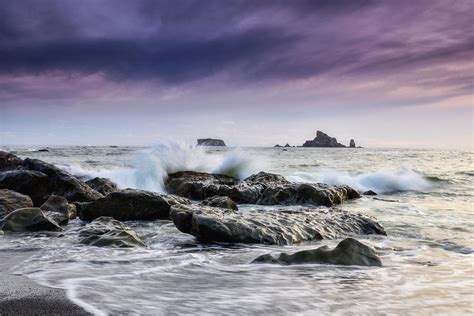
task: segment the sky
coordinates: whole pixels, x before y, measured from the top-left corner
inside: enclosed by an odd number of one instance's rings
[[[351,138],[364,147],[474,148],[473,134],[474,116],[474,0],[386,1],[331,0],[243,1],[232,0],[164,1],[147,0],[127,1],[101,0],[0,0],[0,144],[87,145],[148,145],[167,140],[177,140],[194,144],[197,138],[222,138],[230,146],[272,146],[278,143],[296,145],[315,137],[316,130],[322,130],[347,145]]]

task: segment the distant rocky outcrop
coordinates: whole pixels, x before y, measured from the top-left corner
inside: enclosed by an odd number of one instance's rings
[[[349,147],[352,148],[356,148],[356,145],[354,139],[351,139],[350,142]]]
[[[219,139],[205,138],[207,139],[197,139],[197,145],[200,146],[223,146],[225,147],[226,145],[223,140]]]
[[[293,147],[287,143],[285,144],[287,145],[282,146],[278,144],[273,147],[279,148],[284,147],[288,148],[289,147]]]
[[[331,137],[328,135],[320,131],[317,131],[316,136],[313,140],[309,140],[304,143],[302,147],[324,147],[337,148],[341,148],[346,147],[345,145],[338,143],[336,138]]]

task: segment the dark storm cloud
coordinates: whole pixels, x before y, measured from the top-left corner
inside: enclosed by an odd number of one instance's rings
[[[176,84],[197,80],[218,74],[225,74],[237,82],[244,82],[305,79],[328,73],[334,76],[396,76],[403,72],[434,66],[472,61],[473,46],[472,27],[473,1],[458,1],[451,3],[432,1],[332,1],[328,0],[316,1],[121,1],[0,1],[0,75],[13,76],[20,74],[40,75],[55,72],[78,74],[102,73],[110,80],[156,80],[169,84]],[[462,75],[457,74],[443,80],[464,87],[468,84]]]

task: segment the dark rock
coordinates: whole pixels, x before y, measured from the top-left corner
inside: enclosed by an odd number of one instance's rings
[[[33,203],[30,197],[28,196],[14,191],[2,189],[0,192],[0,219],[2,218],[16,209],[33,207]]]
[[[28,158],[24,160],[24,165],[27,169],[42,172],[48,176],[49,188],[50,194],[54,194],[65,197],[69,201],[79,201],[77,202],[92,201],[101,198],[103,195],[90,187],[80,180],[68,173],[58,168],[53,165],[40,160]]]
[[[322,208],[305,209],[296,211],[282,210],[252,210],[243,212],[195,205],[180,205],[171,207],[170,215],[176,227],[181,231],[190,234],[203,241],[271,244],[286,245],[309,240],[330,239],[345,235],[362,234],[386,234],[382,226],[373,219],[364,215],[349,212],[335,208],[330,209]]]
[[[370,190],[363,192],[363,195],[367,195],[372,196],[378,195],[377,193],[371,190]]]
[[[53,189],[47,175],[39,171],[21,170],[13,170],[9,171],[0,172],[0,189],[8,189],[30,196],[34,205],[41,205],[51,194]]]
[[[3,219],[3,223],[0,229],[4,231],[22,232],[29,231],[62,231],[62,228],[54,221],[45,216],[45,215],[40,208],[21,208],[23,209],[18,209],[10,213]]]
[[[309,140],[304,143],[303,147],[338,147],[345,147],[345,146],[339,143],[338,143],[336,138],[333,138],[324,133],[320,131],[317,131],[316,136],[313,140]]]
[[[288,147],[286,148],[291,147],[287,142],[286,145],[283,147]]]
[[[117,186],[114,182],[107,178],[104,178],[96,177],[85,182],[88,186],[104,195],[104,196],[110,193],[118,190]]]
[[[349,147],[352,148],[356,148],[355,142],[354,139],[351,139],[350,142]]]
[[[233,200],[226,196],[216,196],[205,199],[200,204],[205,206],[209,206],[222,208],[234,210],[238,210],[238,206],[237,205]]]
[[[131,189],[124,190],[113,192],[102,198],[86,204],[82,204],[78,210],[80,219],[90,221],[102,216],[109,216],[121,221],[132,220],[142,220],[169,219],[170,206],[177,204],[189,204],[190,201],[181,197]]]
[[[22,165],[24,161],[15,155],[4,151],[0,151],[0,171],[4,171],[13,170],[21,168]]]
[[[80,231],[79,236],[81,238],[80,243],[87,245],[102,247],[127,248],[132,247],[145,247],[146,245],[131,228],[120,222],[110,217],[104,217],[100,217],[94,220],[85,226],[85,228]]]
[[[250,204],[273,205],[283,205],[306,204],[330,206],[342,203],[345,200],[352,199],[360,197],[359,193],[353,189],[347,186],[331,186],[323,184],[293,183],[286,180],[283,176],[264,172],[253,175],[240,182],[236,179],[223,175],[209,174],[190,171],[183,171],[169,175],[166,184],[167,189],[170,193],[189,198],[198,200],[202,200],[214,196],[227,196],[237,203]]]
[[[52,219],[56,222],[61,225],[67,224],[69,220],[76,217],[76,206],[68,203],[67,199],[61,196],[51,195],[45,203],[40,207],[43,211],[43,212],[47,217]]]
[[[278,144],[273,147],[278,148],[284,147]]]
[[[300,251],[292,254],[281,253],[278,259],[270,255],[263,255],[254,260],[253,263],[275,263],[284,265],[317,263],[322,264],[348,265],[369,266],[376,266],[381,267],[382,263],[374,249],[352,238],[347,238],[342,241],[333,249],[326,246],[320,247],[316,249]]]
[[[49,152],[49,149],[45,148],[41,148],[43,149],[39,149],[38,152]]]
[[[223,140],[219,139],[205,138],[207,139],[198,139],[197,141],[197,145],[200,146],[226,146],[226,145]]]

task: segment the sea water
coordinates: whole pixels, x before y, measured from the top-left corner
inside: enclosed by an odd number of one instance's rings
[[[217,243],[201,244],[192,236],[179,232],[169,220],[127,222],[148,245],[148,249],[117,249],[90,247],[78,243],[78,232],[85,223],[77,219],[70,222],[64,234],[55,237],[39,234],[7,234],[0,237],[0,250],[35,249],[35,256],[18,266],[17,271],[44,285],[65,289],[69,298],[95,315],[120,314],[147,314],[151,315],[186,314],[290,315],[341,314],[472,314],[474,297],[474,240],[473,153],[460,151],[400,149],[282,148],[204,148],[175,143],[167,143],[149,147],[50,147],[50,152],[37,152],[35,147],[2,147],[22,157],[38,158],[56,165],[84,179],[99,176],[110,178],[123,188],[130,187],[165,193],[164,182],[168,173],[183,170],[192,170],[221,173],[243,178],[259,171],[279,173],[291,181],[349,185],[361,191],[372,190],[380,194],[347,202],[341,207],[376,217],[385,228],[389,236],[356,236],[359,240],[375,248],[383,261],[383,268],[352,267],[314,264],[287,266],[249,263],[258,256],[267,253],[293,252],[325,245],[334,247],[340,240],[317,241],[288,246],[253,245]],[[262,206],[238,205],[241,212]],[[274,207],[266,205],[265,210],[271,212]]]

